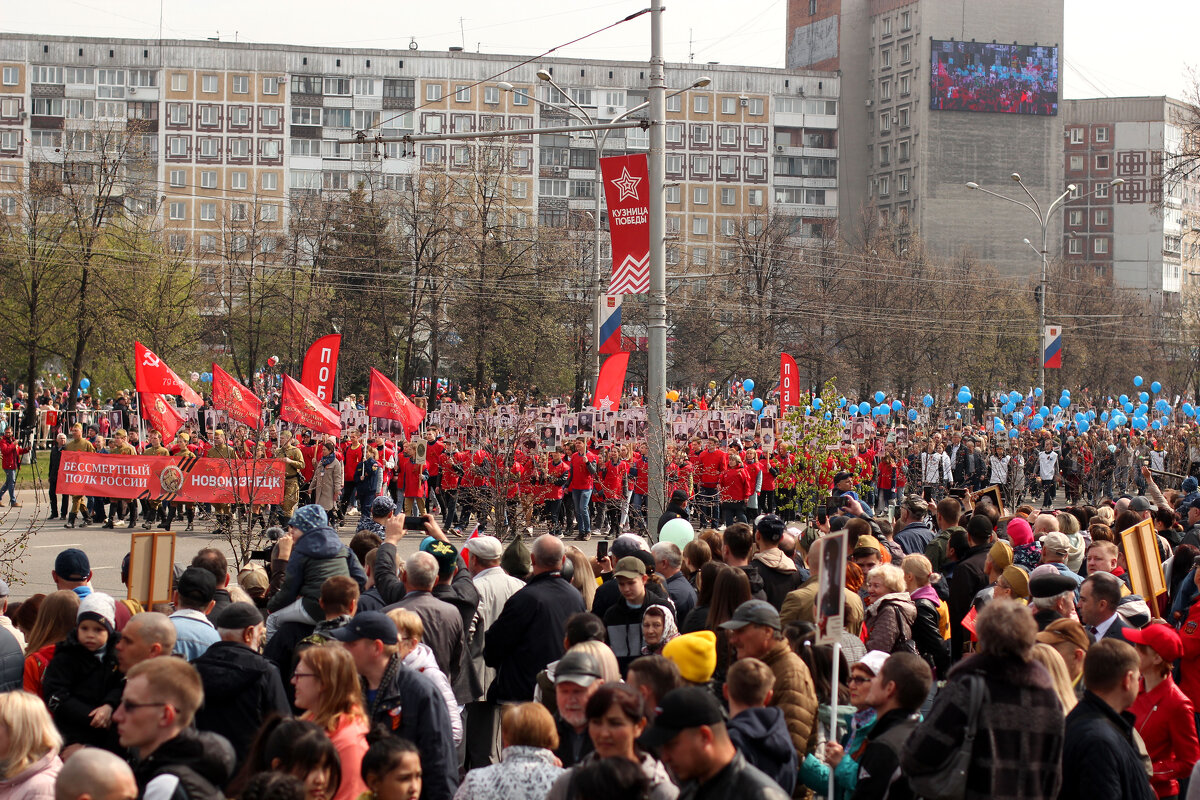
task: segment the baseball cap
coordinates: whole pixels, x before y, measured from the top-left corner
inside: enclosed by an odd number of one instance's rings
[[[615,578],[628,578],[635,579],[647,575],[646,565],[642,559],[636,556],[632,555],[621,558],[617,563],[613,573]]]
[[[1042,548],[1044,552],[1060,556],[1064,556],[1068,555],[1070,548],[1070,543],[1066,535],[1059,532],[1051,532],[1046,534],[1042,539]]]
[[[380,495],[373,501],[370,512],[372,517],[385,517],[393,513],[396,508],[395,502],[388,495]]]
[[[386,645],[394,645],[398,643],[398,633],[394,622],[384,613],[377,611],[359,612],[348,624],[329,633],[332,638],[345,642],[352,642],[365,639],[382,641]]]
[[[1136,512],[1157,511],[1157,505],[1150,502],[1148,498],[1144,496],[1137,496],[1132,499],[1128,509]]]
[[[202,606],[214,600],[216,589],[216,579],[212,572],[200,567],[187,567],[176,581],[176,589],[181,599],[193,606]]]
[[[856,664],[863,667],[868,670],[874,675],[878,675],[885,661],[889,658],[890,654],[886,652],[878,650],[872,650],[865,654]]]
[[[1183,655],[1183,646],[1179,635],[1176,630],[1166,624],[1159,623],[1150,625],[1142,629],[1132,628],[1127,628],[1121,632],[1130,644],[1140,644],[1150,647],[1169,664]]]
[[[720,624],[721,629],[732,630],[739,630],[749,624],[754,624],[767,626],[777,630],[781,630],[781,623],[779,613],[770,603],[762,600],[749,600],[738,606],[730,620]]]
[[[578,649],[567,652],[555,667],[554,684],[569,682],[586,688],[596,681],[604,678],[598,660],[591,654]]]
[[[768,514],[762,516],[756,523],[755,527],[756,531],[765,540],[771,542],[776,542],[780,541],[785,531],[785,524],[781,518],[773,514]]]
[[[843,480],[848,479],[853,477],[852,473],[844,471],[839,471],[841,472],[836,473],[833,480],[833,484],[834,486]]]
[[[700,687],[684,687],[670,691],[660,700],[653,725],[647,729],[639,741],[644,747],[657,748],[669,742],[685,729],[724,723],[726,719],[724,711],[714,695],[707,689]]]
[[[76,581],[86,580],[91,572],[90,563],[86,553],[77,548],[69,548],[60,552],[56,557],[54,571],[59,577],[65,580]]]
[[[503,545],[497,538],[489,535],[475,537],[469,540],[465,546],[468,551],[474,554],[476,558],[485,561],[494,561],[500,559],[503,554]]]
[[[686,503],[688,496],[686,491],[682,489],[676,489],[671,493],[670,502],[680,504]]]
[[[1042,631],[1037,634],[1036,642],[1054,645],[1063,641],[1069,642],[1076,647],[1085,651],[1089,648],[1091,641],[1088,634],[1080,622],[1072,619],[1059,619],[1051,623]]]
[[[901,504],[901,508],[906,508],[912,512],[923,515],[928,513],[929,508],[927,502],[918,495],[910,495],[906,496]]]

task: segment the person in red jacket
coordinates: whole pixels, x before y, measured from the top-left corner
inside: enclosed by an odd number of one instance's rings
[[[730,457],[727,469],[720,474],[718,486],[722,524],[727,527],[735,522],[747,522],[746,511],[746,502],[752,490],[749,479],[739,457],[735,455]]]
[[[424,515],[426,511],[427,486],[425,470],[425,462],[417,462],[416,457],[416,443],[409,442],[404,445],[402,454],[398,457],[396,466],[398,481],[401,485],[404,501],[403,508],[405,514],[411,516]]]
[[[718,498],[718,485],[721,477],[729,467],[729,455],[718,448],[718,443],[714,438],[707,439],[706,448],[694,458],[697,487],[694,506],[699,516],[701,527],[715,526],[717,520]]]
[[[442,448],[439,458],[439,473],[443,514],[443,529],[448,532],[457,528],[457,498],[463,467],[463,457],[469,458],[469,454],[459,453],[455,440],[451,439],[446,441]]]
[[[627,486],[629,466],[628,462],[622,458],[619,449],[615,446],[609,449],[609,456],[599,468],[599,478],[602,506],[600,525],[602,529],[607,525],[610,536],[614,539],[621,534],[622,507]]]
[[[1135,646],[1138,653],[1142,684],[1141,691],[1130,709],[1136,719],[1135,727],[1143,740],[1153,765],[1152,786],[1158,798],[1176,797],[1179,793],[1179,781],[1190,776],[1194,765],[1200,758],[1200,749],[1192,703],[1174,682],[1171,673],[1173,663],[1183,655],[1184,648],[1178,633],[1167,624],[1153,624],[1141,629],[1131,627],[1123,631],[1126,640]]]
[[[549,532],[554,535],[561,536],[564,529],[563,521],[564,517],[563,505],[564,491],[570,479],[570,469],[568,465],[563,459],[563,453],[557,448],[548,453],[548,462],[545,468],[545,479],[547,484],[545,513],[549,523]]]
[[[9,427],[0,440],[0,458],[5,476],[4,486],[0,493],[0,501],[6,491],[10,496],[10,507],[17,508],[22,506],[15,498],[16,479],[20,464],[20,456],[29,452],[29,448],[23,448],[15,440],[13,429]]]
[[[568,488],[571,493],[578,529],[578,540],[585,541],[590,539],[592,530],[589,506],[594,488],[594,479],[598,472],[597,460],[594,454],[588,452],[585,442],[581,439],[575,443],[575,451],[569,460],[569,479]]]
[[[646,531],[646,500],[648,493],[649,469],[646,453],[647,447],[645,443],[638,443],[630,462],[630,478],[632,482],[632,490],[629,509],[629,523],[634,532],[641,534]]]
[[[426,465],[426,471],[428,475],[428,500],[431,511],[436,511],[441,508],[441,456],[444,450],[443,439],[436,429],[432,428],[426,431],[427,444]]]
[[[775,514],[777,509],[776,486],[776,478],[783,471],[777,453],[767,454],[764,450],[760,456],[761,485],[760,490],[760,510],[766,514]]]
[[[356,429],[352,429],[349,434],[349,440],[342,443],[340,450],[342,457],[345,479],[342,497],[338,505],[338,523],[344,518],[347,507],[357,493],[357,485],[352,476],[357,475],[358,466],[364,455],[364,449],[360,440],[360,435]]]

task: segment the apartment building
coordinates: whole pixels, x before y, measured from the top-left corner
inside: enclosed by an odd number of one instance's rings
[[[357,50],[207,41],[162,41],[0,34],[0,212],[15,214],[32,165],[54,164],[85,144],[70,135],[99,123],[124,124],[144,138],[160,202],[141,211],[158,214],[171,248],[202,263],[211,254],[277,247],[295,203],[306,197],[335,195],[363,184],[399,189],[424,170],[456,175],[503,164],[510,224],[592,228],[596,191],[596,143],[591,133],[535,134],[532,129],[577,124],[579,115],[604,121],[646,115],[633,109],[646,100],[650,67],[642,62],[548,59],[514,68],[524,57],[420,50]],[[708,78],[708,83],[667,100],[668,262],[702,268],[732,257],[722,244],[735,235],[740,221],[777,210],[791,217],[797,233],[820,238],[833,235],[840,200],[840,79],[834,72],[668,63],[667,82],[678,89]],[[647,151],[647,131],[627,129],[601,133],[601,155]],[[495,130],[532,131],[498,139],[401,142],[409,134],[469,133]],[[563,92],[537,76],[544,69]]]
[[[1116,287],[1133,290],[1151,301],[1153,307],[1168,313],[1178,310],[1181,289],[1200,286],[1200,185],[1196,180],[1171,180],[1166,175],[1172,155],[1178,153],[1185,122],[1192,115],[1188,105],[1164,96],[1070,100],[1063,103],[1064,138],[1063,183],[1075,185],[1079,201],[1067,205],[1061,253],[1077,272],[1101,278]],[[1126,183],[1110,188],[1109,184],[1120,177]]]
[[[969,252],[1009,274],[1028,274],[1037,264],[1021,240],[1041,231],[1038,224],[1026,210],[970,191],[964,184],[972,181],[1004,193],[1013,186],[1010,174],[1016,171],[1036,197],[1053,197],[1062,191],[1060,168],[1062,121],[1053,102],[1012,101],[1003,111],[987,97],[976,103],[959,102],[958,86],[946,91],[946,68],[977,69],[980,74],[963,80],[985,82],[1000,69],[1038,78],[1058,96],[1058,57],[1063,35],[1063,0],[1008,0],[998,3],[946,0],[789,0],[785,41],[788,68],[838,70],[842,77],[841,154],[839,213],[843,230],[851,235],[866,214],[918,233],[932,253],[947,259]]]

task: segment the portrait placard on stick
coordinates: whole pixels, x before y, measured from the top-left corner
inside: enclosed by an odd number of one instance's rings
[[[1121,532],[1121,540],[1131,581],[1133,592],[1142,596],[1153,611],[1158,608],[1158,598],[1166,593],[1165,577],[1159,553],[1157,534],[1151,519],[1141,521],[1136,525]]]
[[[127,598],[139,601],[145,610],[151,610],[155,604],[171,602],[174,575],[175,533],[166,530],[148,533],[136,533],[131,536],[128,592]]]

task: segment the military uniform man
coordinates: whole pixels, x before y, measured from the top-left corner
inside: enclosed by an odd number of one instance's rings
[[[232,461],[238,458],[237,452],[227,443],[224,431],[216,428],[213,433],[213,443],[208,452],[207,457]],[[219,529],[229,529],[232,524],[232,517],[229,504],[214,503],[213,510],[216,517]]]
[[[280,434],[280,446],[278,456],[284,460],[286,465],[285,482],[285,492],[281,509],[282,519],[280,523],[286,525],[299,502],[301,475],[306,463],[303,452],[297,445],[290,431],[285,431]]]
[[[109,529],[114,528],[116,520],[120,518],[122,528],[125,524],[124,518],[128,510],[129,518],[129,527],[133,528],[136,524],[137,510],[136,500],[120,498],[110,498],[110,515],[104,526]],[[125,456],[136,456],[136,449],[129,444],[127,431],[123,428],[117,430],[113,435],[109,448],[110,454]]]
[[[91,442],[84,438],[82,425],[76,422],[71,429],[72,439],[63,447],[65,451],[95,453],[96,449]],[[69,517],[64,527],[73,529],[76,525],[76,519],[84,499],[84,496],[72,496]],[[81,527],[87,527],[88,517],[85,511]]]
[[[162,443],[162,436],[158,431],[152,429],[148,435],[149,443],[142,453],[148,456],[169,456],[170,452]],[[143,501],[143,529],[150,529],[158,518],[161,505],[160,501],[149,498]],[[166,513],[164,511],[159,527],[165,527]]]

